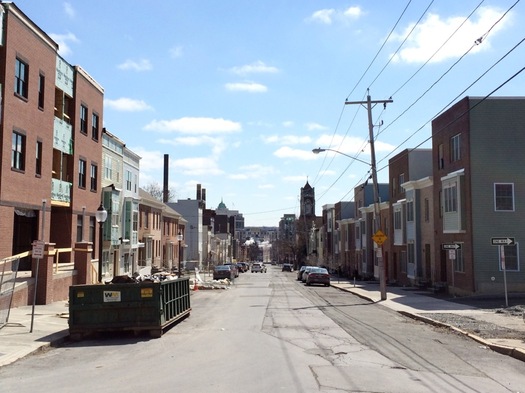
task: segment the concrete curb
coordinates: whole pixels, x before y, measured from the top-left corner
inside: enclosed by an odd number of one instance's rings
[[[489,342],[481,337],[446,323],[440,322],[418,314],[405,311],[396,311],[400,314],[415,320],[418,320],[425,323],[440,327],[446,328],[457,332],[470,338],[492,350],[501,354],[512,357],[518,360],[525,362],[525,351],[519,348],[510,347],[496,344]],[[346,292],[352,293],[352,294],[370,302],[380,304],[380,301],[376,301],[368,296],[354,292],[350,289],[333,286],[333,287]]]

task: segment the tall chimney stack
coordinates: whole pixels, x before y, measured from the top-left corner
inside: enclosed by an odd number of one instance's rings
[[[168,178],[169,168],[169,156],[168,154],[164,154],[164,163],[163,184],[163,201],[164,203],[168,203],[169,199]]]

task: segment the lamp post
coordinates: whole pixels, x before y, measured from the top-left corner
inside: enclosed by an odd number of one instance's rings
[[[372,163],[369,163],[358,158],[344,153],[334,149],[329,149],[317,148],[311,151],[316,154],[327,151],[331,151],[345,156],[360,162],[371,166],[373,183],[374,205],[374,212],[375,230],[380,231],[381,224],[379,204],[379,199],[377,175],[375,159],[375,153],[373,147],[371,143]],[[378,260],[379,276],[380,292],[381,300],[387,300],[386,287],[386,281],[383,257],[382,256],[382,246],[378,244],[378,252],[377,256]]]
[[[182,231],[179,231],[179,233],[177,236],[177,237],[179,244],[178,266],[178,277],[180,278],[182,274],[181,266],[182,248],[182,244],[183,236]]]
[[[107,212],[102,202],[95,214],[96,221],[99,223],[99,242],[98,265],[98,280],[100,284],[102,281],[102,265],[103,239],[103,225],[107,218]]]

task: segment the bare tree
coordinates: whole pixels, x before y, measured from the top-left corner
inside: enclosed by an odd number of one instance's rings
[[[163,196],[164,192],[162,186],[155,182],[152,182],[150,183],[144,187],[144,190],[154,197],[156,199],[160,201],[163,201]],[[174,202],[176,198],[175,190],[173,188],[169,188],[171,189],[168,189],[168,196],[167,201],[170,202]]]

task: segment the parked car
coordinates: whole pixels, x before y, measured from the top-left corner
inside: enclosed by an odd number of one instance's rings
[[[302,275],[306,267],[304,264],[303,266],[301,266],[297,273],[297,280],[300,281],[302,280]]]
[[[239,270],[236,264],[229,263],[225,263],[224,265],[231,266],[231,270],[232,269],[234,273],[234,277],[238,277],[239,275]]]
[[[327,269],[323,268],[313,268],[315,269],[311,269],[307,276],[305,284],[308,286],[315,284],[321,284],[326,286],[330,286],[330,274],[329,274]]]
[[[257,262],[252,264],[251,271],[253,273],[259,273],[257,272],[266,273],[267,271],[266,266],[262,263]]]
[[[228,279],[233,280],[235,277],[235,273],[233,270],[231,265],[218,265],[214,267],[213,276],[213,280]]]
[[[314,269],[319,268],[315,266],[306,266],[304,272],[303,270],[301,281],[305,283],[306,283],[307,278],[311,270]]]
[[[235,265],[237,265],[239,272],[243,273],[248,271],[249,269],[248,264],[244,262],[239,262]]]
[[[283,264],[282,269],[283,273],[285,271],[293,272],[293,265],[291,264]]]

